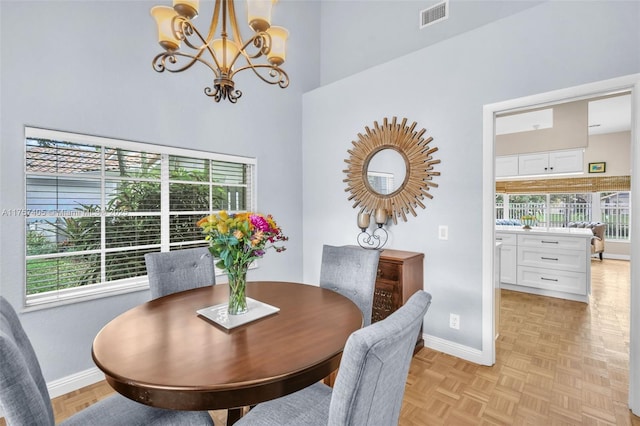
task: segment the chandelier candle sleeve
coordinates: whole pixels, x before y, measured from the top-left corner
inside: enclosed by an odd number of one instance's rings
[[[177,51],[180,47],[180,42],[174,33],[172,27],[172,21],[174,17],[178,16],[178,14],[173,8],[166,6],[156,6],[151,9],[151,14],[156,21],[158,29],[158,34],[159,44],[168,51]]]
[[[256,32],[266,31],[270,27],[272,6],[275,0],[247,0],[248,22],[249,26]]]
[[[271,26],[266,32],[270,35],[271,39],[271,47],[270,51],[267,56],[270,63],[274,65],[278,66],[284,63],[286,56],[285,48],[289,33],[285,28],[277,26]]]
[[[173,6],[177,13],[190,19],[197,17],[199,9],[199,0],[173,0]]]

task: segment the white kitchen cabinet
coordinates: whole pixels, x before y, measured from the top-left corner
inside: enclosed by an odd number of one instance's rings
[[[584,302],[588,302],[590,291],[590,241],[593,233],[588,229],[568,228],[536,228],[525,230],[519,227],[496,227],[496,242],[502,242],[501,267],[501,288],[506,289]],[[509,257],[509,249],[513,250],[513,257]]]
[[[581,148],[576,150],[562,151],[555,151],[549,152],[549,165],[551,169],[550,173],[559,173],[580,172],[584,172],[584,163],[583,156],[584,152]]]
[[[554,151],[542,153],[526,154],[518,155],[518,175],[539,175],[561,173],[584,172],[583,161],[583,149],[578,150],[558,151]]]
[[[514,176],[518,175],[518,155],[511,155],[507,156],[500,156],[496,157],[495,164],[495,173],[496,177],[503,177]]]
[[[496,232],[496,242],[502,243],[501,248],[500,275],[500,283],[516,284],[517,280],[517,254],[516,235],[508,233],[500,233]]]

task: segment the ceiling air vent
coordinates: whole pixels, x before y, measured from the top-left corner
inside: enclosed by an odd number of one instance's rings
[[[424,10],[420,11],[420,29],[424,28],[428,26],[447,19],[449,7],[448,6],[448,0],[444,1]]]

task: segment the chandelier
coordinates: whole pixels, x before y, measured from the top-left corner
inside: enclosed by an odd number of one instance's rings
[[[235,88],[233,78],[238,72],[249,69],[265,82],[285,88],[290,84],[287,73],[279,67],[285,62],[285,47],[288,32],[284,27],[271,26],[271,6],[278,0],[247,0],[248,24],[253,31],[251,38],[243,42],[238,27],[233,0],[216,0],[208,33],[205,38],[192,22],[198,16],[199,0],[173,0],[173,7],[163,6],[156,6],[151,9],[151,15],[155,18],[158,28],[159,44],[166,50],[155,57],[152,62],[153,68],[158,72],[168,71],[175,73],[187,70],[196,63],[201,63],[208,67],[214,74],[213,86],[204,88],[204,93],[218,102],[224,98],[235,104],[243,93]],[[253,63],[258,58],[266,59],[265,63]],[[192,50],[186,51],[181,50],[182,43]],[[218,32],[218,21],[222,24]]]

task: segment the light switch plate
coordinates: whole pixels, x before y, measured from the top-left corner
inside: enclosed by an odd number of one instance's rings
[[[444,225],[440,225],[438,231],[438,238],[441,240],[448,240],[448,226]]]

